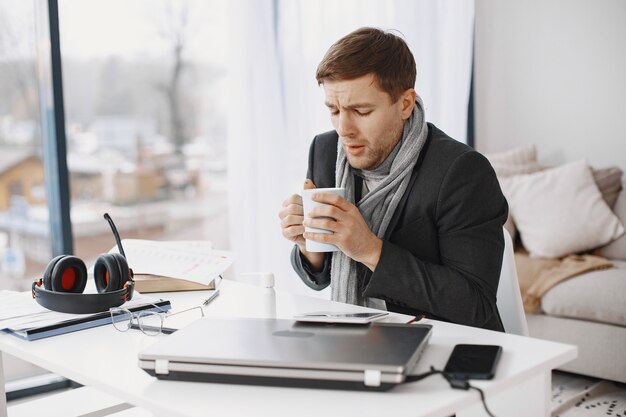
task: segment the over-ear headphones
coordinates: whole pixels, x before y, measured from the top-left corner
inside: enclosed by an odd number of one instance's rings
[[[128,265],[117,230],[110,216],[105,213],[104,218],[109,222],[119,249],[120,254],[103,254],[98,257],[94,266],[94,277],[97,293],[89,294],[83,294],[87,281],[87,269],[84,262],[78,257],[67,255],[61,255],[54,258],[49,262],[43,276],[32,284],[32,296],[41,305],[51,310],[68,313],[80,314],[101,312],[120,305],[132,298],[134,286],[133,273]]]

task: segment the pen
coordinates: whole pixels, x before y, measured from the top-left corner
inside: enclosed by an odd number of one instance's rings
[[[206,306],[212,301],[219,295],[219,290],[215,290],[211,296],[204,301],[202,305],[203,307]]]

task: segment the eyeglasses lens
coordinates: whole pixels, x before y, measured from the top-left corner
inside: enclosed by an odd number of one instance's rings
[[[150,335],[156,335],[161,332],[162,324],[162,316],[156,312],[148,311],[141,311],[138,316],[139,325],[141,329],[145,334]]]
[[[131,326],[131,321],[132,317],[130,312],[126,310],[122,309],[112,309],[111,314],[113,325],[116,329],[123,332],[128,330]]]

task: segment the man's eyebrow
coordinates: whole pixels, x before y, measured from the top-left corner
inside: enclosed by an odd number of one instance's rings
[[[351,104],[344,107],[348,109],[365,108],[371,108],[375,107],[375,105],[371,103],[355,103]]]
[[[354,103],[343,107],[347,109],[366,108],[371,108],[375,107],[375,105],[371,103]],[[330,108],[335,108],[337,107],[334,103],[325,102],[325,105]]]

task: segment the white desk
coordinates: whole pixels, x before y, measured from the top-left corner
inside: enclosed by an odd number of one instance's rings
[[[432,376],[422,381],[399,386],[386,393],[293,388],[284,388],[171,381],[160,381],[143,372],[137,365],[137,352],[167,335],[149,337],[138,331],[118,332],[110,325],[30,342],[5,334],[0,334],[0,350],[11,354],[82,384],[93,387],[127,402],[150,410],[157,416],[289,416],[315,417],[331,415],[352,416],[415,416],[484,415],[478,393],[473,390],[468,391],[452,390],[441,376]],[[434,326],[431,340],[414,373],[424,372],[431,366],[442,369],[454,345],[458,343],[497,344],[503,346],[503,354],[494,380],[472,383],[484,390],[490,409],[498,416],[549,416],[551,370],[575,358],[577,347],[429,320],[422,321]],[[362,309],[309,297],[280,293],[273,297],[260,288],[225,280],[218,298],[205,309],[206,316],[268,317],[289,318],[295,313],[317,310],[358,310]],[[168,293],[174,311],[199,304],[207,296],[205,292]],[[6,417],[6,409],[0,401],[0,417]],[[402,322],[403,316],[393,316],[389,320]],[[195,318],[188,315],[186,321]]]

